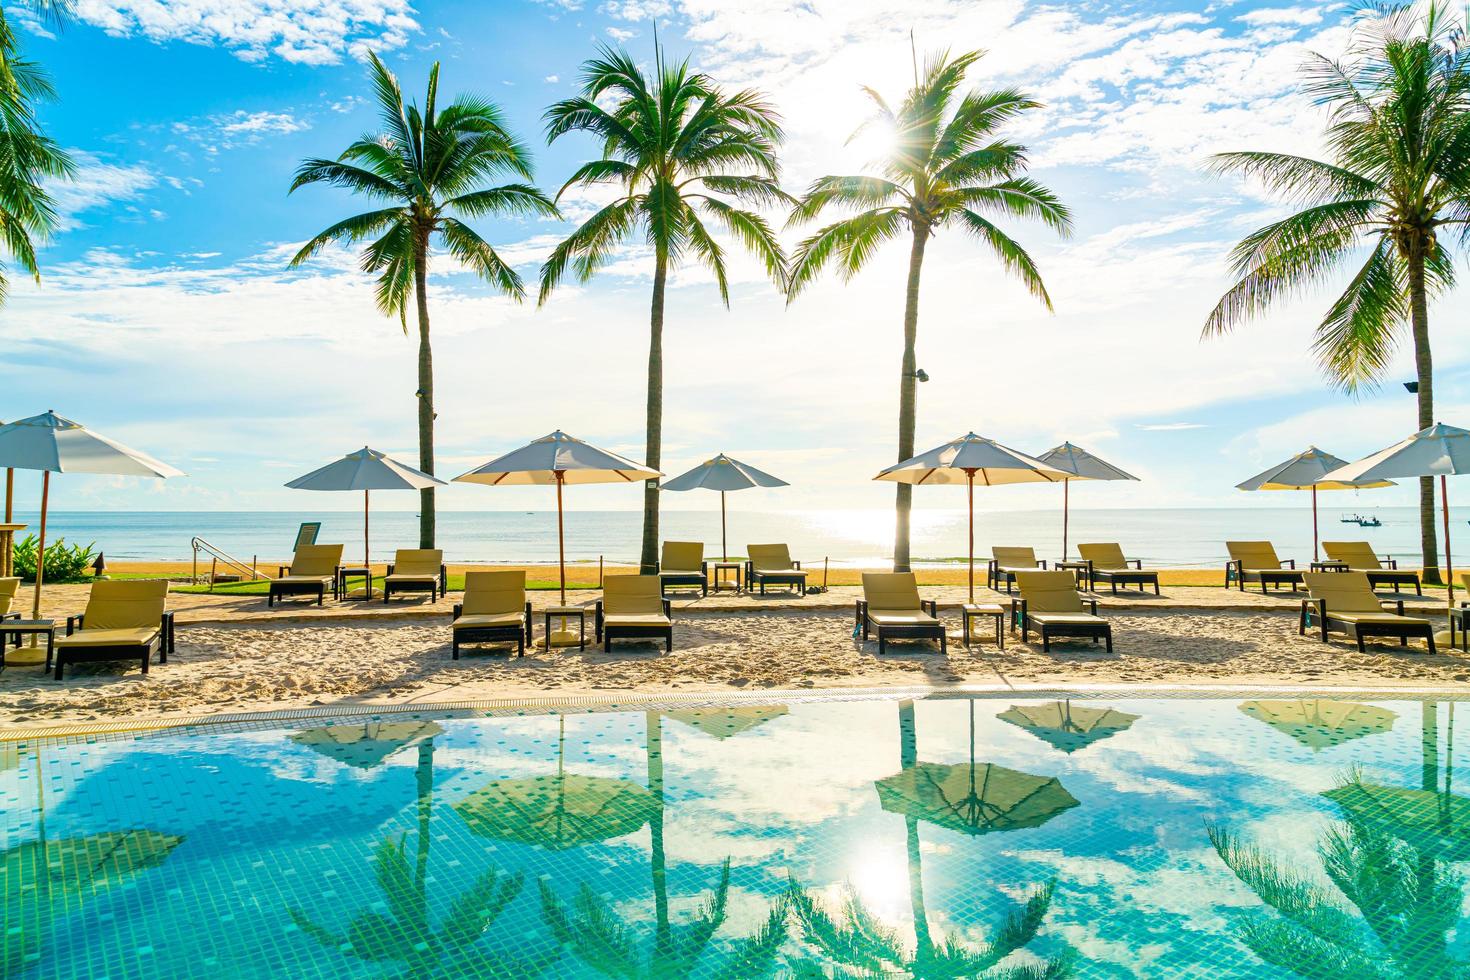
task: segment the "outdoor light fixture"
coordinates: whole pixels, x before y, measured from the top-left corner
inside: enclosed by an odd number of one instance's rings
[[[917,369],[914,376],[918,382],[923,383],[928,381],[929,377],[923,369]]]
[[[1412,381],[1408,382],[1404,382],[1403,385],[1407,392],[1417,394],[1419,389],[1419,383],[1416,381]]]

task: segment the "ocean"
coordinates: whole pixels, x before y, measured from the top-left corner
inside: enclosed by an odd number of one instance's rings
[[[94,544],[111,560],[188,560],[196,535],[241,560],[288,558],[300,522],[321,521],[321,541],[345,543],[347,560],[359,560],[362,546],[362,513],[339,511],[284,512],[52,512],[47,537]],[[1080,541],[1118,541],[1129,555],[1161,567],[1208,567],[1224,565],[1226,539],[1269,539],[1282,557],[1305,563],[1312,555],[1311,517],[1308,506],[1194,509],[1075,509],[1070,516],[1071,553]],[[731,554],[742,554],[746,543],[787,542],[795,559],[812,564],[826,558],[838,566],[880,567],[891,561],[892,510],[754,512],[732,509],[728,518]],[[437,537],[449,562],[548,563],[556,561],[556,512],[440,511]],[[636,563],[641,533],[640,511],[575,511],[565,514],[567,560]],[[1030,545],[1047,560],[1061,554],[1061,515],[1059,509],[976,513],[976,554],[987,556],[991,545]],[[1369,540],[1377,551],[1417,562],[1419,553],[1416,511],[1412,508],[1379,508],[1368,512],[1382,520],[1382,527],[1366,528],[1339,521],[1345,511],[1323,509],[1320,519],[1322,540]],[[927,509],[913,512],[912,553],[915,563],[943,563],[963,558],[966,547],[965,512]],[[661,517],[664,540],[704,540],[711,561],[721,554],[718,511],[665,511]],[[395,548],[417,546],[417,514],[383,509],[372,515],[372,560],[389,561]],[[1469,531],[1470,509],[1452,509],[1452,534]],[[37,514],[21,512],[15,518],[35,526]],[[1470,558],[1470,533],[1465,533],[1463,554]]]

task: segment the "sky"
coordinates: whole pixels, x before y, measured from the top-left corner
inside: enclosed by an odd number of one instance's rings
[[[608,43],[650,62],[654,37],[723,84],[762,89],[784,117],[783,186],[796,193],[821,174],[861,172],[873,148],[846,139],[868,113],[863,84],[896,98],[912,79],[911,31],[917,52],[986,50],[970,81],[978,88],[1018,85],[1045,104],[1009,131],[1029,148],[1033,173],[1074,211],[1070,240],[1023,221],[1006,226],[1036,257],[1056,307],[1050,314],[957,229],[944,230],[928,248],[919,322],[919,451],[973,431],[1034,455],[1067,439],[1140,476],[1140,482],[1078,486],[1078,507],[1281,506],[1279,495],[1238,493],[1234,484],[1312,444],[1354,460],[1416,429],[1408,340],[1381,388],[1351,397],[1327,385],[1310,356],[1310,333],[1335,292],[1309,292],[1223,339],[1200,341],[1200,326],[1229,281],[1226,253],[1241,236],[1283,212],[1256,187],[1205,172],[1210,153],[1239,148],[1318,154],[1322,116],[1298,87],[1308,52],[1341,56],[1349,40],[1350,5],[1312,2],[1032,3],[1020,0],[816,0],[496,0],[490,4],[364,0],[78,0],[75,21],[58,32],[25,17],[24,48],[53,74],[61,100],[43,111],[47,128],[80,164],[75,182],[54,187],[63,222],[42,253],[43,283],[17,282],[0,316],[0,419],[53,410],[179,466],[189,476],[165,482],[83,477],[56,480],[54,508],[138,510],[353,509],[356,498],[285,490],[283,483],[365,444],[416,464],[416,341],[379,313],[353,254],[331,249],[305,269],[286,268],[300,242],[368,204],[323,186],[287,194],[294,169],[306,157],[332,157],[376,124],[362,57],[374,49],[419,100],[432,62],[442,62],[441,92],[489,96],[535,152],[536,182],[552,193],[599,148],[576,134],[546,146],[542,111],[577,91],[580,64]],[[850,283],[829,274],[789,306],[751,261],[736,261],[728,310],[706,273],[681,269],[670,284],[665,332],[664,471],[672,476],[721,450],[786,479],[790,488],[758,492],[760,509],[889,508],[894,490],[871,477],[895,459],[906,242],[893,243]],[[505,300],[440,258],[429,291],[436,371],[438,473],[447,479],[556,428],[641,460],[651,256],[634,244],[591,284],[564,286],[545,307]],[[1470,363],[1461,293],[1450,293],[1431,308],[1439,418],[1465,425]],[[523,218],[474,222],[528,282],[570,222]],[[440,493],[441,508],[519,510],[549,506],[540,490],[455,486]],[[642,494],[621,487],[580,489],[571,507],[638,509]],[[1034,486],[991,489],[983,506],[1010,509],[1044,506]],[[1413,503],[1412,486],[1358,499],[1348,509]],[[958,490],[918,491],[916,507],[962,507]],[[562,203],[572,220],[588,215],[598,196],[570,191]],[[718,507],[716,495],[686,494],[680,509]],[[40,480],[22,473],[17,492],[29,500]]]

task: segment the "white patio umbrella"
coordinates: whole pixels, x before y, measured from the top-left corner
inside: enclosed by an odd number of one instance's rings
[[[1037,459],[972,433],[885,469],[873,479],[917,485],[966,485],[969,516],[969,602],[974,602],[974,516],[973,491],[977,479],[985,486],[1031,482],[1060,482],[1069,479],[1068,474]]]
[[[1354,481],[1402,479],[1439,476],[1445,539],[1445,555],[1448,603],[1452,609],[1454,592],[1451,552],[1449,506],[1447,494],[1447,475],[1470,475],[1470,430],[1436,423],[1383,450],[1329,473],[1326,478],[1336,481]]]
[[[1108,481],[1139,481],[1136,477],[1069,442],[1064,443],[1036,457],[1043,463],[1069,474],[1063,483],[1064,492],[1063,546],[1062,553],[1063,560],[1068,559],[1069,499],[1071,482],[1078,479]]]
[[[1313,561],[1319,559],[1319,540],[1317,494],[1319,490],[1356,489],[1368,489],[1394,486],[1389,480],[1342,480],[1329,478],[1329,474],[1347,465],[1345,461],[1312,445],[1306,450],[1275,466],[1237,485],[1237,489],[1245,491],[1276,490],[1311,490],[1314,550]]]
[[[179,470],[148,455],[118,443],[48,410],[44,414],[0,425],[0,468],[43,471],[36,577],[31,618],[40,618],[40,605],[44,574],[44,559],[50,476],[51,472],[143,477],[162,479],[186,475]]]
[[[788,486],[789,483],[721,453],[686,472],[664,483],[661,489],[667,491],[685,491],[697,489],[713,490],[720,492],[722,543],[722,560],[728,561],[726,534],[726,493],[751,488]]]
[[[336,461],[288,482],[287,488],[320,491],[362,491],[364,508],[364,566],[371,567],[369,544],[371,490],[419,490],[431,487],[447,486],[446,482],[393,459],[378,451],[365,446],[360,450],[349,454]],[[371,575],[366,594],[371,597]]]
[[[563,486],[570,484],[622,483],[633,484],[660,477],[661,473],[626,458],[591,445],[558,430],[521,448],[499,457],[455,478],[453,482],[475,483],[492,486],[555,485],[557,490],[557,517],[560,587],[560,602],[566,604],[563,504]]]

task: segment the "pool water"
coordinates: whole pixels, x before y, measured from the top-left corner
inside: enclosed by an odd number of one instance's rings
[[[949,697],[823,700],[533,714],[505,710],[357,716],[0,745],[0,978],[619,977],[623,978],[896,977],[1461,977],[1470,961],[1464,870],[1470,855],[1470,797],[1455,792],[1467,774],[1453,762],[1456,703],[1408,700]]]

